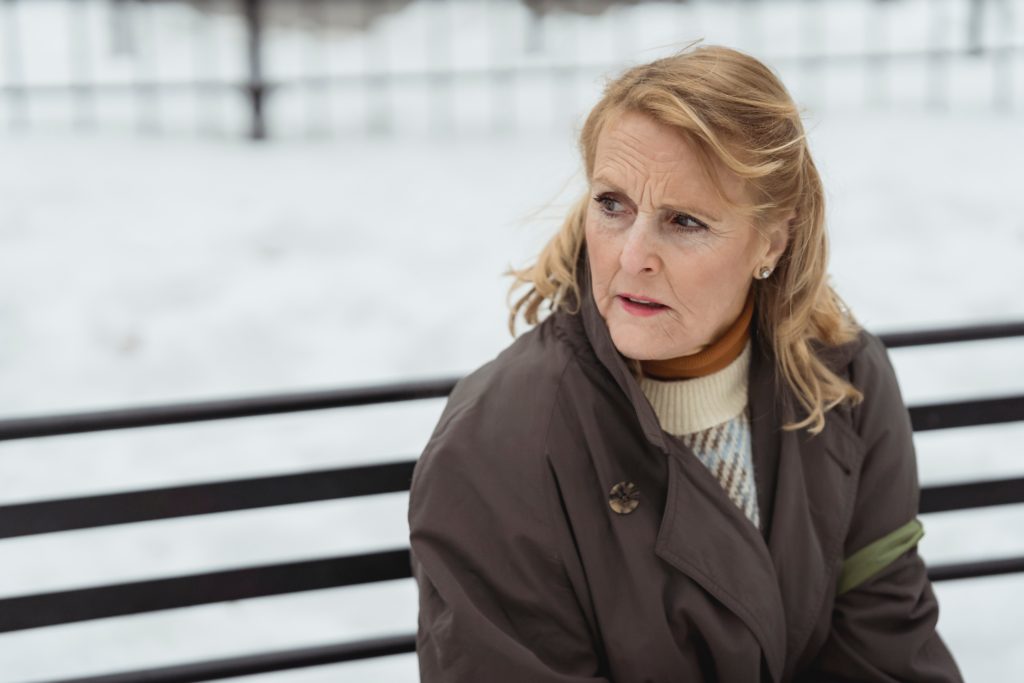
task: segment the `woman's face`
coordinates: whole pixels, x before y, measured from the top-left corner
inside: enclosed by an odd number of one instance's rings
[[[595,301],[617,349],[627,357],[640,360],[666,359],[696,353],[717,340],[740,314],[756,271],[763,265],[774,267],[785,247],[785,220],[770,229],[771,241],[760,236],[748,222],[715,201],[715,191],[703,175],[692,143],[674,130],[642,113],[627,111],[606,122],[598,138],[589,206],[586,216],[585,235]],[[717,170],[727,196],[734,201],[744,201],[743,181],[716,160]],[[660,304],[657,308],[629,302],[628,297],[651,299]]]

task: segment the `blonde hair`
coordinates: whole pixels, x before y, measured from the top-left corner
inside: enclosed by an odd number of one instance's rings
[[[788,431],[807,427],[812,435],[824,429],[825,413],[848,398],[855,405],[863,400],[863,393],[834,372],[813,352],[812,343],[837,346],[857,339],[860,327],[849,308],[828,283],[824,193],[819,173],[811,156],[798,109],[778,77],[760,61],[737,50],[711,44],[691,49],[692,43],[675,54],[630,68],[605,84],[603,95],[588,115],[577,140],[588,180],[592,179],[598,137],[605,123],[624,111],[642,112],[688,136],[720,201],[744,216],[756,230],[796,212],[790,224],[788,243],[770,278],[753,282],[758,329],[774,351],[776,374],[785,378],[807,415],[803,420],[782,426]],[[590,195],[585,193],[573,203],[559,230],[540,252],[534,264],[521,269],[510,268],[502,274],[514,277],[507,298],[521,285],[530,289],[510,306],[509,331],[515,337],[515,321],[520,312],[528,324],[537,325],[542,303],[551,311],[578,312],[580,296],[575,265],[585,241],[584,226]],[[715,158],[744,181],[749,196],[761,202],[741,206],[728,198],[712,169]],[[640,362],[627,358],[631,372],[640,377]]]

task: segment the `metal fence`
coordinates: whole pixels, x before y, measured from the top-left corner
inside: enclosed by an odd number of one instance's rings
[[[147,133],[176,132],[251,137],[308,135],[503,134],[570,125],[599,91],[602,78],[633,62],[647,61],[700,37],[748,51],[779,70],[799,101],[814,107],[922,107],[935,110],[970,108],[1015,113],[1024,98],[1024,11],[1019,0],[681,0],[666,2],[599,0],[75,0],[0,0],[0,127],[21,131],[54,125],[85,131],[125,128]]]
[[[0,633],[191,606],[412,577],[407,547],[366,554],[324,558],[13,597],[0,598]],[[397,462],[56,500],[0,505],[0,539],[122,524],[409,490],[415,458]],[[51,416],[0,420],[0,441],[109,430],[355,406],[448,396],[458,377],[437,380],[357,389],[347,389]],[[410,633],[374,639],[63,680],[58,683],[182,683],[277,671],[411,652],[415,651],[415,635]],[[1024,421],[1024,394],[908,407],[914,431]],[[928,513],[1024,503],[1024,477],[923,487],[919,512]],[[887,348],[1024,336],[1024,322],[879,334]],[[939,581],[1024,572],[1024,557],[1010,557],[928,567],[929,579]]]

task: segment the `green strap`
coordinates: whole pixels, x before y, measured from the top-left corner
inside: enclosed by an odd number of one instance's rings
[[[840,595],[856,587],[883,569],[905,552],[914,546],[924,534],[922,523],[916,517],[901,527],[869,544],[844,560],[840,576],[837,595]]]

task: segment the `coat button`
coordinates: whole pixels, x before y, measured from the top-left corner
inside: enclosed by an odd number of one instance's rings
[[[612,486],[609,492],[609,504],[612,510],[619,514],[628,514],[635,510],[639,503],[639,491],[637,487],[633,482],[626,481],[622,481]]]

